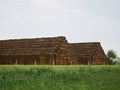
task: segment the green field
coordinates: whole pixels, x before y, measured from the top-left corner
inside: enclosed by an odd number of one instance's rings
[[[0,65],[0,90],[120,90],[120,66],[76,66],[78,65],[74,66],[39,66],[35,65],[31,66],[27,65],[20,66],[10,65],[12,66],[4,65],[6,66]]]

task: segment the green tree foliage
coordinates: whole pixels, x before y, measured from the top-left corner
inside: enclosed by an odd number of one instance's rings
[[[116,65],[120,65],[120,57],[118,57],[115,63]]]
[[[109,60],[109,64],[111,65],[115,64],[115,63],[117,59],[117,55],[115,51],[111,49],[110,50],[109,49],[107,53],[107,57]]]

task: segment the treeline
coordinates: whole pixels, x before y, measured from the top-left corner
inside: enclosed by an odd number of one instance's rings
[[[111,49],[107,51],[106,55],[109,61],[109,65],[116,65],[114,64],[119,65],[120,65],[120,56],[119,58],[115,50]]]

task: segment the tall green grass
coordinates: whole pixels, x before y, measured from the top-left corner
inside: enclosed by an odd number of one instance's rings
[[[0,90],[120,90],[120,66],[76,66],[36,66],[14,66],[2,66],[1,64],[0,69]]]

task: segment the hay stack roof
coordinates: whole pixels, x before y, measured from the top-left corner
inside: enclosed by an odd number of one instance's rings
[[[56,49],[56,48],[64,46],[66,46],[67,42],[66,38],[62,36],[58,37],[54,37],[44,38],[39,38],[25,39],[21,39],[5,40],[1,40],[0,43],[0,55],[27,55],[46,54],[54,53]]]
[[[71,43],[70,46],[76,55],[80,56],[78,57],[82,59],[83,58],[88,58],[86,57],[90,58],[94,58],[92,57],[97,56],[97,58],[103,58],[104,59],[106,57],[104,52],[100,44],[100,42],[90,42],[86,43]]]
[[[97,50],[99,46],[100,48],[100,43],[98,42],[90,42],[86,43],[70,43],[71,48],[78,54],[82,56],[85,55],[85,56],[90,54],[94,54]]]

